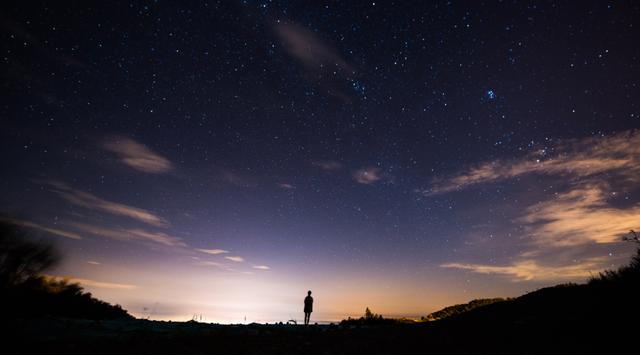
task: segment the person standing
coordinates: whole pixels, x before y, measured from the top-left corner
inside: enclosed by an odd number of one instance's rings
[[[307,295],[304,300],[304,314],[305,312],[304,324],[307,325],[309,324],[310,316],[313,310],[313,299],[311,296],[311,291],[309,290]]]

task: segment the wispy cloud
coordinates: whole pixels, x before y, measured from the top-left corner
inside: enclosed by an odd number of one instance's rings
[[[588,259],[568,265],[541,265],[538,261],[531,259],[520,260],[504,266],[487,265],[483,264],[453,263],[445,263],[440,265],[440,267],[447,268],[453,268],[467,270],[481,274],[497,274],[506,277],[511,281],[550,281],[582,279],[598,273],[609,266],[607,258],[598,257]]]
[[[222,169],[218,172],[217,177],[220,180],[226,183],[240,187],[244,187],[248,188],[255,187],[258,185],[254,178],[231,170]]]
[[[243,262],[245,261],[243,257],[237,256],[225,256],[225,258],[231,261],[238,262]]]
[[[562,141],[550,148],[537,150],[517,160],[497,160],[485,162],[447,179],[437,178],[430,188],[419,190],[426,195],[432,195],[450,192],[481,183],[488,183],[520,176],[531,173],[565,175],[571,177],[588,177],[603,173],[615,172],[631,181],[640,181],[640,131],[630,131],[606,137],[593,137],[577,140],[568,140]]]
[[[265,270],[270,270],[270,267],[269,267],[265,265],[254,265],[253,267],[254,269]]]
[[[55,192],[70,203],[89,209],[109,213],[115,215],[123,216],[137,220],[156,227],[166,227],[170,224],[166,220],[149,211],[139,208],[103,199],[90,193],[75,189],[64,183],[58,182],[48,182],[49,185],[53,187]]]
[[[514,160],[498,160],[486,162],[448,179],[436,179],[430,189],[420,191],[427,196],[445,193],[479,184],[496,182],[508,179],[514,180],[528,174],[545,175],[555,179],[553,185],[556,192],[551,198],[531,204],[513,221],[523,228],[526,238],[520,239],[521,247],[525,248],[517,261],[500,266],[458,262],[441,264],[442,267],[465,269],[480,273],[505,275],[517,280],[536,280],[579,279],[610,266],[600,257],[594,257],[597,245],[620,242],[622,236],[632,229],[640,229],[640,205],[622,199],[612,186],[620,192],[635,190],[640,180],[640,131],[629,131],[609,136],[560,141],[556,144]],[[543,260],[565,260],[563,264],[550,265]],[[590,258],[578,257],[567,259],[565,255],[590,255]]]
[[[9,218],[4,218],[0,217],[0,221],[4,221],[15,225],[38,230],[58,236],[64,237],[66,238],[79,240],[83,238],[79,234],[69,231],[64,230],[57,228],[52,228],[41,225],[31,221]]]
[[[348,64],[336,50],[327,44],[315,33],[297,24],[281,22],[275,25],[275,30],[283,45],[286,51],[310,69],[317,70],[325,66],[332,70],[337,70],[349,72],[353,72],[353,68]]]
[[[603,185],[585,185],[561,194],[551,200],[536,204],[528,208],[525,215],[518,220],[531,225],[531,234],[534,238],[535,243],[547,247],[551,246],[566,247],[590,243],[610,243],[619,242],[622,236],[632,229],[640,229],[640,205],[624,208],[614,208],[607,203],[607,197],[611,198],[613,194],[605,192]]]
[[[94,265],[101,265],[101,263],[96,261],[87,261],[87,264]]]
[[[370,185],[379,181],[384,178],[381,173],[381,169],[376,167],[366,167],[357,170],[353,172],[353,177],[358,183],[363,184]]]
[[[63,280],[72,283],[77,283],[84,287],[91,287],[111,289],[116,289],[129,290],[137,288],[137,285],[106,282],[89,279],[64,276],[60,276],[46,275],[47,277],[58,281]]]
[[[323,161],[314,161],[313,160],[312,165],[317,167],[328,172],[332,172],[340,170],[343,168],[343,164],[337,161],[333,160],[325,160]]]
[[[195,263],[195,265],[200,266],[208,266],[221,267],[222,265],[221,263],[210,261],[199,261]]]
[[[173,168],[173,164],[167,159],[138,142],[130,138],[121,136],[111,136],[104,140],[102,147],[106,150],[116,154],[122,163],[136,170],[148,173],[152,173],[156,174],[170,172]]]
[[[195,249],[198,251],[209,254],[213,255],[217,255],[222,254],[229,253],[229,251],[221,249]]]
[[[159,232],[151,232],[140,229],[125,229],[124,231],[129,234],[141,240],[145,240],[161,244],[168,246],[186,246],[186,244],[179,238],[171,236],[165,233]]]
[[[278,183],[277,185],[281,188],[285,189],[290,190],[296,189],[296,187],[290,184],[286,183]]]
[[[129,284],[125,284],[105,282],[98,281],[89,279],[75,278],[69,278],[68,280],[73,283],[78,283],[83,286],[100,288],[111,289],[116,289],[129,290],[137,288],[137,286]]]
[[[323,89],[325,93],[332,95],[346,102],[350,102],[348,90],[354,83],[353,79],[356,74],[355,68],[348,63],[337,51],[319,36],[319,34],[299,25],[289,22],[281,21],[274,24],[274,30],[286,52],[302,64],[307,80]]]
[[[540,156],[540,152],[528,155],[522,159],[508,162],[494,161],[483,164],[434,187],[427,194],[443,193],[476,184],[492,182],[512,178],[531,173],[574,177],[573,183],[563,192],[558,193],[552,199],[535,204],[527,208],[524,215],[516,220],[526,224],[535,244],[547,247],[565,247],[591,243],[609,243],[618,242],[621,236],[629,231],[640,227],[640,205],[625,206],[624,208],[615,208],[608,203],[614,196],[606,181],[617,180],[617,187],[633,186],[640,181],[640,131],[638,132],[626,132],[612,136],[563,141],[553,148],[554,156],[545,160]]]
[[[167,246],[178,247],[183,247],[187,245],[179,238],[164,233],[158,232],[151,232],[140,229],[128,229],[124,228],[104,227],[84,223],[74,222],[68,222],[67,225],[84,233],[86,233],[101,237],[125,241],[129,241],[150,242]]]

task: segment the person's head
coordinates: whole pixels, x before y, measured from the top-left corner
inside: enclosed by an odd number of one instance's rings
[[[311,291],[310,289],[308,292],[309,297],[310,296],[312,292]]]

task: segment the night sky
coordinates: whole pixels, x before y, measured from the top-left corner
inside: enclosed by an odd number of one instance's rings
[[[64,254],[64,262],[49,274],[79,282],[98,298],[121,305],[140,318],[186,320],[199,313],[205,321],[226,323],[271,322],[302,318],[302,301],[308,289],[316,299],[312,321],[330,321],[363,314],[366,306],[383,316],[422,316],[441,307],[481,297],[507,297],[563,282],[581,282],[599,271],[627,263],[634,246],[619,240],[630,229],[640,229],[640,62],[640,4],[636,2],[416,1],[247,1],[5,2],[1,3],[0,208],[4,219],[23,226],[38,238],[55,244]]]

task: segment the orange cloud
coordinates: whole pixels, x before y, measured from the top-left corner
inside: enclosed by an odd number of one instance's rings
[[[496,274],[504,276],[514,282],[523,281],[548,281],[569,280],[586,278],[603,270],[608,266],[606,258],[598,257],[587,259],[581,262],[568,265],[541,265],[536,260],[528,259],[521,260],[505,266],[500,266],[480,264],[456,263],[445,263],[440,265],[440,267],[468,270],[475,273],[486,274]]]
[[[137,288],[137,286],[129,284],[125,284],[105,282],[98,281],[89,279],[75,278],[68,278],[67,280],[73,283],[78,283],[82,286],[111,289],[116,289],[129,290]]]
[[[64,280],[70,283],[77,283],[84,287],[91,287],[111,289],[118,289],[129,290],[137,288],[137,285],[115,283],[98,281],[90,279],[78,278],[65,276],[45,275],[48,278],[58,281]]]
[[[559,195],[551,200],[536,204],[528,208],[525,215],[518,220],[532,225],[531,233],[536,244],[544,246],[555,246],[566,247],[589,243],[610,243],[619,242],[622,236],[632,229],[640,229],[640,205],[622,209],[612,207],[607,204],[607,195],[601,186],[595,185],[587,185]]]
[[[611,203],[615,196],[611,189],[610,183],[621,189],[634,189],[640,181],[640,131],[629,131],[610,136],[563,141],[549,149],[554,152],[551,157],[547,157],[547,151],[532,153],[519,160],[504,161],[498,160],[483,163],[447,180],[437,180],[429,190],[420,191],[427,196],[449,192],[477,184],[488,183],[529,174],[541,174],[565,177],[572,183],[564,192],[557,193],[553,198],[530,206],[514,221],[524,225],[528,236],[525,246],[531,248],[522,253],[519,260],[508,265],[501,266],[466,263],[444,263],[442,267],[464,269],[479,273],[507,275],[516,280],[544,280],[584,278],[591,272],[601,270],[605,267],[604,259],[596,257],[588,259],[574,258],[583,262],[549,266],[540,262],[542,257],[566,260],[563,255],[583,255],[594,252],[593,245],[620,242],[622,237],[632,229],[640,229],[640,204],[615,207]]]
[[[575,177],[588,177],[607,172],[614,172],[631,181],[640,182],[640,131],[629,131],[607,137],[588,138],[577,140],[566,140],[559,143],[553,150],[553,157],[547,158],[547,151],[538,151],[527,155],[521,159],[508,161],[500,160],[486,162],[445,180],[441,178],[435,179],[431,188],[419,191],[428,196],[454,191],[470,186],[483,183],[488,183],[533,173],[553,175],[563,175]]]
[[[270,270],[270,267],[269,267],[265,265],[254,265],[253,268],[261,270]]]
[[[173,170],[173,165],[169,160],[154,152],[145,146],[129,138],[121,136],[112,136],[105,140],[101,146],[106,150],[115,153],[120,159],[122,163],[136,170],[148,173],[163,173]]]
[[[375,183],[383,178],[380,172],[380,168],[374,167],[368,167],[356,170],[353,174],[353,178],[359,183],[363,184],[370,185]]]

